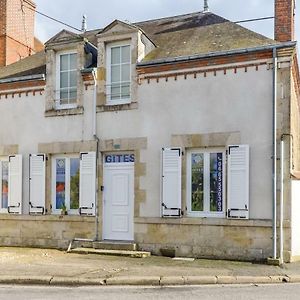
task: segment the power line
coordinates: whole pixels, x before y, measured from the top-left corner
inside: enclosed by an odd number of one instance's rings
[[[82,30],[68,24],[52,17],[41,12],[34,9],[34,8],[28,6],[24,6],[27,8],[51,20],[59,23],[63,25],[79,32],[82,32]]]
[[[79,32],[82,32],[82,30],[75,27],[57,19],[50,16],[46,14],[36,10],[33,8],[28,6],[24,6],[27,8],[51,20],[61,24],[65,26],[70,28]],[[269,20],[276,18],[273,16],[268,16],[270,17],[265,17],[250,19],[241,20],[233,22],[234,23],[238,24],[239,23],[245,23],[258,21]]]
[[[266,17],[251,19],[242,20],[233,22],[234,23],[241,23],[252,22],[257,21],[268,20],[276,18],[272,16],[270,17]]]

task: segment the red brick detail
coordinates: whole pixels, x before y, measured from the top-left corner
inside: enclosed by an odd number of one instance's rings
[[[35,4],[30,0],[0,0],[0,67],[8,65],[28,56],[35,53],[34,25],[35,17]]]
[[[94,78],[92,74],[93,73],[83,73],[82,75],[82,79],[84,83],[85,89],[85,90],[89,90],[88,89],[89,86],[93,86],[94,84]]]
[[[165,72],[182,70],[183,69],[210,67],[220,65],[233,64],[238,63],[242,63],[248,61],[252,61],[272,58],[272,51],[261,51],[259,52],[246,54],[236,55],[228,55],[220,57],[199,59],[199,60],[188,61],[180,62],[174,62],[174,63],[149,66],[138,66],[137,71],[138,75]]]
[[[82,78],[84,82],[89,81],[94,81],[94,77],[93,77],[92,73],[83,73],[82,76]]]
[[[275,40],[282,42],[293,41],[295,37],[295,0],[275,0],[275,33],[274,31]]]
[[[159,83],[159,79],[162,78],[174,77],[175,80],[177,80],[178,76],[184,76],[185,79],[188,75],[193,75],[194,79],[198,77],[194,75],[197,73],[198,74],[203,74],[205,78],[206,76],[207,78],[207,73],[213,73],[215,77],[217,74],[217,72],[222,72],[223,70],[224,75],[226,75],[228,70],[232,70],[236,74],[238,69],[243,69],[245,70],[251,67],[254,67],[257,72],[260,66],[269,64],[266,62],[261,62],[259,63],[255,63],[244,65],[226,67],[226,68],[222,67],[216,68],[205,69],[194,71],[196,70],[190,71],[184,71],[180,72],[157,75],[147,75],[139,79],[142,80],[147,80],[148,84],[149,84],[151,80],[155,79],[157,83],[158,81]]]
[[[0,83],[0,91],[18,90],[21,89],[35,87],[41,86],[45,86],[45,81],[43,80],[34,80],[30,81],[21,81],[9,83]]]
[[[33,93],[32,94],[34,97],[37,92],[41,95],[43,94],[44,90],[44,88],[39,88],[41,89],[35,89],[25,90],[21,91],[23,90],[16,92],[1,92],[0,95],[0,101],[4,95],[5,99],[7,99],[9,94],[10,95],[11,95],[13,99],[16,96],[14,95],[19,95],[20,98],[22,94],[25,94],[27,96],[30,94],[28,93]]]

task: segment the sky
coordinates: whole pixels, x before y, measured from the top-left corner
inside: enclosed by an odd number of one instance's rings
[[[82,15],[86,13],[87,19],[88,30],[106,27],[111,22],[116,19],[125,21],[134,22],[199,11],[203,11],[203,0],[111,0],[107,1],[99,0],[59,0],[59,6],[56,1],[34,0],[37,5],[37,10],[80,29],[82,20]],[[236,21],[270,16],[274,16],[274,0],[209,0],[210,11],[232,21]],[[36,19],[36,35],[43,43],[53,36],[58,32],[66,27],[37,14]],[[273,20],[262,21],[249,23],[243,23],[242,25],[250,29],[269,37],[273,38]],[[300,39],[300,0],[295,0],[299,3],[296,9],[296,39]]]

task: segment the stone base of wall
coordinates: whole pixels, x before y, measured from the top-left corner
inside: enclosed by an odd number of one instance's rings
[[[262,261],[272,256],[272,222],[263,220],[238,220],[185,218],[179,219],[145,218],[137,217],[135,221],[135,240],[140,250],[150,251],[156,255],[162,255],[165,249],[180,257],[206,258],[251,261]],[[34,216],[0,215],[0,246],[35,247],[62,249],[66,250],[71,240],[75,238],[90,239],[95,239],[95,217],[69,216]],[[289,263],[292,259],[290,249],[284,249],[284,260]],[[102,237],[100,218],[99,223],[99,237]],[[285,231],[287,239],[290,228],[286,227]]]
[[[207,258],[220,259],[227,259],[249,261],[260,261],[264,260],[272,255],[272,225],[271,221],[222,220],[200,219],[181,219],[177,220],[154,218],[136,218],[135,223],[135,240],[141,250],[151,251],[154,254],[161,255],[165,248],[175,252],[175,256],[184,257]]]
[[[0,246],[32,247],[51,248],[62,249],[66,250],[71,240],[75,238],[94,239],[95,235],[95,218],[91,217],[67,216],[23,216],[1,215],[0,218]]]

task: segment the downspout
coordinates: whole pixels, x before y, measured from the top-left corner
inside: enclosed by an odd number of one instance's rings
[[[98,184],[99,174],[98,170],[99,152],[99,141],[100,141],[97,135],[97,78],[96,69],[94,68],[92,72],[93,77],[94,81],[93,105],[93,138],[95,139],[96,143],[96,176],[95,181],[96,179],[95,199],[95,240],[96,242],[99,238],[99,232],[98,228],[99,222],[99,218],[98,211],[99,213],[98,204]]]
[[[277,50],[275,46],[273,49],[273,259],[277,259]]]
[[[280,226],[279,224],[280,232],[280,249],[279,258],[280,264],[283,264],[283,255],[284,239],[283,226],[283,222],[284,212],[283,214],[284,207],[283,202],[284,204],[284,145],[284,135],[282,135],[281,140],[281,177],[280,200]]]
[[[97,80],[96,71],[95,67],[92,71],[93,78],[94,82],[93,105],[93,138],[95,139],[96,143],[96,170],[95,187],[96,185],[95,194],[95,235],[94,239],[90,239],[74,238],[70,243],[68,247],[67,252],[70,252],[72,248],[72,243],[77,241],[78,242],[91,242],[98,241],[99,236],[99,232],[98,227],[99,221],[98,210],[99,212],[98,205],[98,180],[99,174],[98,170],[99,150],[99,142],[100,140],[97,135]]]

